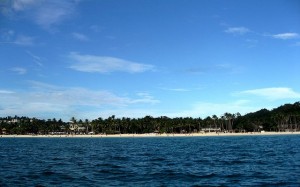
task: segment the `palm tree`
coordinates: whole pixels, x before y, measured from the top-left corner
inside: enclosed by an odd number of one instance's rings
[[[228,121],[226,125],[227,125],[227,129],[228,131],[232,131],[233,124],[233,120],[235,116],[236,115],[232,114],[226,112],[224,115],[227,121]]]
[[[209,116],[204,119],[204,123],[206,124],[206,129],[207,127],[210,133],[211,127],[211,126],[213,119]]]
[[[212,115],[212,118],[214,122],[214,128],[217,129],[217,125],[216,120],[217,122],[218,118],[216,115]]]
[[[75,124],[76,122],[77,124],[77,121],[75,117],[71,117],[70,121]]]
[[[85,119],[86,133],[87,135],[89,132],[89,124],[90,124],[88,119]]]
[[[221,125],[221,131],[224,131],[225,127],[224,126],[224,122],[226,119],[224,115],[223,115],[219,118]]]
[[[114,133],[116,131],[115,120],[115,115],[113,115],[111,116],[106,119],[107,123],[108,128],[109,126],[109,131],[107,132],[112,133],[113,131],[112,127],[113,129],[114,127]]]

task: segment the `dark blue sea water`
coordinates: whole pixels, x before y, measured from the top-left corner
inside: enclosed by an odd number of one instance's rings
[[[252,136],[230,137],[213,137],[149,138],[0,138],[0,186],[300,186],[300,136],[296,135],[288,136]]]

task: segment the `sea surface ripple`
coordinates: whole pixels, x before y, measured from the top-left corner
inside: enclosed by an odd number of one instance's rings
[[[150,138],[0,138],[0,186],[300,186],[300,136],[296,135],[282,136],[250,136],[228,137],[182,137]]]

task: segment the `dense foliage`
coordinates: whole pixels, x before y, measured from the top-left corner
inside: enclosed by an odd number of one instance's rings
[[[246,132],[261,131],[261,130],[270,131],[300,131],[300,101],[293,104],[286,104],[272,110],[262,109],[253,113],[249,113],[243,116],[238,113],[235,114],[227,113],[219,117],[215,115],[207,117],[203,119],[199,118],[184,117],[171,118],[164,116],[158,117],[146,116],[142,118],[115,118],[115,115],[111,116],[106,119],[99,118],[91,121],[87,120],[77,120],[74,116],[68,123],[61,120],[52,119],[44,120],[34,118],[22,117],[17,116],[0,118],[0,134],[73,134],[102,133],[106,134],[131,133],[190,133],[204,131]]]

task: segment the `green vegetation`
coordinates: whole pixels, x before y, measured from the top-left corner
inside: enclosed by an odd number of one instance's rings
[[[253,113],[249,113],[243,116],[238,113],[235,114],[227,113],[219,117],[215,115],[206,117],[205,119],[186,117],[171,118],[164,116],[158,117],[146,116],[142,118],[117,118],[113,115],[105,119],[99,118],[91,121],[87,120],[78,120],[73,116],[68,123],[62,121],[61,119],[57,120],[55,118],[46,120],[42,120],[34,118],[22,117],[8,117],[0,118],[0,134],[97,134],[101,133],[104,134],[135,133],[139,134],[146,133],[188,133],[208,131],[237,132],[270,131],[300,131],[300,101],[293,104],[286,104],[272,110],[262,109]]]

